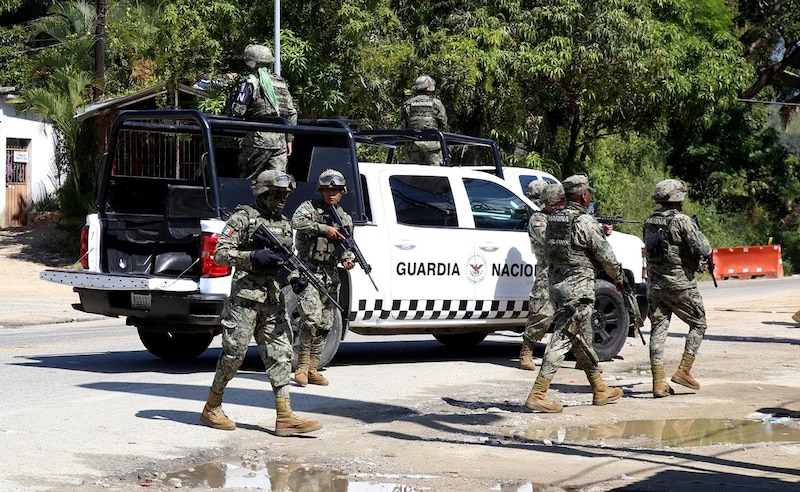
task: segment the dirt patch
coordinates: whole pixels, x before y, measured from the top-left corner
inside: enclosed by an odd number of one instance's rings
[[[0,256],[10,259],[30,263],[35,263],[43,266],[57,268],[66,267],[76,262],[79,255],[78,236],[79,232],[68,230],[58,214],[54,212],[45,212],[37,215],[33,222],[26,226],[0,229]]]

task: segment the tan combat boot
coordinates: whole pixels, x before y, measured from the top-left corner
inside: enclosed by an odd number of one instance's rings
[[[550,401],[545,396],[551,382],[538,376],[534,385],[524,405],[529,409],[542,412],[551,413],[561,413],[563,409],[563,405],[559,403]]]
[[[209,393],[207,402],[205,405],[200,417],[201,422],[210,427],[223,430],[235,430],[236,426],[235,423],[226,416],[221,407],[222,399],[222,394],[210,390]]]
[[[701,389],[699,383],[694,379],[690,373],[691,368],[696,357],[685,352],[684,354],[678,368],[671,378],[671,381],[686,387],[697,390]]]
[[[298,355],[298,360],[296,369],[295,374],[295,383],[301,386],[306,386],[308,383],[309,359],[310,357],[309,352],[300,352]]]
[[[654,398],[661,398],[670,396],[674,394],[674,390],[671,388],[666,380],[665,374],[663,366],[651,366],[653,381],[653,394]]]
[[[316,420],[302,420],[293,413],[290,404],[289,398],[275,398],[275,406],[277,415],[275,429],[276,436],[289,436],[312,432],[322,428],[321,422]]]
[[[329,384],[329,380],[318,371],[319,364],[320,360],[320,355],[316,354],[311,354],[309,359],[308,374],[308,383],[310,384],[326,386]]]
[[[599,373],[588,377],[590,383],[593,391],[593,405],[600,406],[607,405],[605,404],[618,400],[623,394],[622,388],[612,388],[607,386],[602,379],[602,377]]]
[[[534,343],[528,342],[523,340],[522,346],[519,355],[519,368],[525,370],[536,370],[536,365],[533,360]]]

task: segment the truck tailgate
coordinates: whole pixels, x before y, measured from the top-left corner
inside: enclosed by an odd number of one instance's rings
[[[91,272],[71,270],[61,270],[49,269],[40,272],[40,279],[80,288],[103,290],[145,290],[179,292],[192,292],[198,290],[198,283],[193,280],[147,276],[139,276]]]

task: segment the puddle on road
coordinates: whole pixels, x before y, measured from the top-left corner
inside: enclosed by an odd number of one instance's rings
[[[583,444],[610,439],[624,439],[633,440],[635,445],[643,447],[691,447],[721,444],[749,444],[763,442],[775,442],[800,441],[800,427],[797,422],[789,419],[742,420],[734,419],[669,419],[665,420],[637,420],[608,424],[567,428],[542,430],[530,428],[525,431],[525,438],[533,440],[546,440],[559,443]]]
[[[241,460],[232,461],[207,463],[185,470],[167,474],[161,477],[161,481],[169,486],[183,488],[205,487],[225,489],[244,488],[280,492],[305,491],[312,490],[316,492],[415,492],[415,487],[401,483],[403,479],[441,478],[427,475],[411,475],[395,476],[387,474],[382,477],[360,480],[351,478],[337,471],[312,467],[294,462],[252,462],[246,463]],[[528,483],[498,483],[491,489],[500,492],[535,492],[546,489],[541,486]],[[569,489],[546,487],[547,492],[569,492]]]

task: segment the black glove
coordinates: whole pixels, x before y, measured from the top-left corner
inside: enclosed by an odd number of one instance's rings
[[[295,294],[299,294],[304,291],[308,284],[308,280],[304,277],[298,277],[291,279],[290,284],[292,289]]]
[[[265,268],[276,265],[282,260],[281,256],[268,249],[253,250],[250,254],[251,261],[254,267],[261,268]]]

